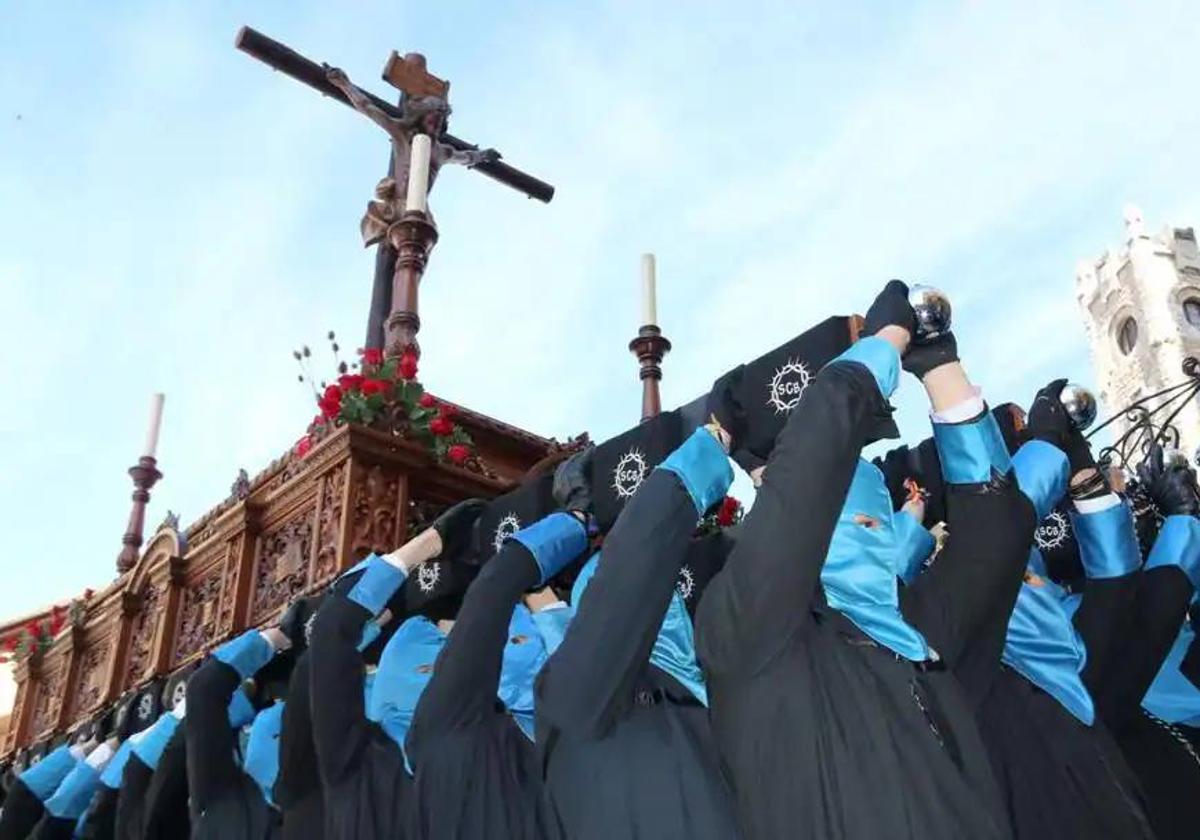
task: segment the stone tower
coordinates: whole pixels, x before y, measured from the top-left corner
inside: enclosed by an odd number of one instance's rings
[[[1165,227],[1159,234],[1147,234],[1140,209],[1126,206],[1124,243],[1116,250],[1109,249],[1097,260],[1082,260],[1076,271],[1076,293],[1089,339],[1101,404],[1107,416],[1138,399],[1186,379],[1181,367],[1186,356],[1200,357],[1200,261],[1194,229]],[[1200,443],[1200,407],[1195,399],[1174,421],[1181,433],[1181,449],[1191,457]]]

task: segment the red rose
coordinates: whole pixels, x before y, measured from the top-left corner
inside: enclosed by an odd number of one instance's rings
[[[15,636],[10,636],[5,642],[4,649],[8,651],[15,651],[19,643],[19,639]]]
[[[340,402],[343,394],[341,388],[336,384],[331,384],[326,387],[323,395],[323,399],[332,401],[333,400]]]
[[[736,523],[737,517],[741,510],[741,504],[736,498],[726,495],[717,513],[717,523],[720,527],[725,528],[729,527]]]
[[[364,376],[357,374],[346,374],[339,377],[338,382],[338,386],[344,392],[352,391],[361,388],[364,382]]]
[[[410,351],[403,354],[400,359],[398,367],[398,371],[401,378],[405,380],[412,380],[416,378],[418,371],[418,360],[416,354]]]
[[[376,379],[367,379],[362,384],[362,393],[367,396],[384,393],[388,390],[389,384],[383,381]]]
[[[446,403],[442,403],[439,408],[439,415],[444,418],[451,419],[456,416],[456,411],[455,407]]]
[[[420,407],[428,409],[436,406],[437,402],[433,395],[427,392],[420,397],[418,403]]]
[[[312,448],[313,444],[312,438],[306,435],[298,440],[294,447],[294,452],[296,456],[302,458],[306,456]]]
[[[382,363],[383,359],[383,352],[378,348],[369,348],[360,351],[363,363],[367,365],[378,365]]]
[[[35,638],[39,637],[42,631],[37,621],[30,621],[25,628],[26,632]]]
[[[457,444],[449,447],[447,451],[447,456],[452,463],[459,465],[464,464],[470,456],[470,448],[461,444]]]
[[[438,416],[431,421],[429,426],[430,430],[434,435],[442,437],[450,436],[454,430],[454,424],[447,418]]]

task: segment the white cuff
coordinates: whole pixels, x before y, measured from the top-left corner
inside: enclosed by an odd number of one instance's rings
[[[962,423],[973,419],[983,413],[986,407],[981,395],[980,387],[972,386],[973,396],[940,412],[930,411],[931,420],[935,423],[951,424]]]
[[[171,713],[176,719],[183,720],[186,714],[186,697],[179,700],[171,710]]]
[[[68,748],[70,754],[77,762],[85,759],[87,752],[83,744],[75,744]]]
[[[98,771],[102,770],[109,762],[116,751],[107,743],[102,743],[87,757],[86,761],[87,765]]]
[[[560,600],[546,605],[537,610],[538,613],[547,612],[556,610],[567,609],[569,605]]]
[[[400,549],[381,556],[384,561],[401,571],[406,577],[409,573],[409,569],[399,555]]]
[[[1103,511],[1121,504],[1121,498],[1115,493],[1111,492],[1098,498],[1075,500],[1073,502],[1076,511],[1081,514],[1091,514]]]

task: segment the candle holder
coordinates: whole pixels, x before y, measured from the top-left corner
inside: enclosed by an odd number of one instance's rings
[[[139,460],[138,464],[130,468],[129,472],[135,487],[132,497],[133,504],[127,528],[122,540],[123,546],[117,558],[117,568],[119,575],[127,572],[136,564],[143,539],[144,520],[146,506],[150,498],[150,490],[163,475],[156,469],[156,461],[154,457],[144,455]]]
[[[637,336],[629,343],[629,349],[637,357],[640,367],[639,375],[643,386],[641,418],[643,422],[657,416],[661,411],[660,383],[662,378],[662,362],[665,356],[671,349],[671,342],[664,336],[657,325],[645,325],[640,328]]]
[[[429,255],[438,238],[437,230],[424,211],[406,210],[399,221],[393,224],[388,232],[390,241],[397,255],[393,277],[392,306],[386,324],[386,356],[398,358],[408,351],[420,358],[420,349],[416,336],[420,328],[418,301],[419,285],[425,271]]]

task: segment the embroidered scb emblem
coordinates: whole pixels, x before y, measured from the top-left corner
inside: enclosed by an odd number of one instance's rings
[[[426,563],[419,566],[417,582],[419,587],[422,592],[428,594],[432,592],[435,588],[440,579],[440,566],[435,563]]]
[[[644,479],[647,469],[644,455],[636,449],[631,449],[620,458],[613,474],[613,486],[619,498],[626,499],[633,496]]]
[[[150,718],[153,710],[153,700],[150,694],[144,694],[139,699],[137,707],[137,713],[139,720],[146,721]]]
[[[1035,531],[1035,541],[1039,549],[1043,551],[1055,549],[1063,545],[1070,533],[1070,522],[1060,511],[1052,511],[1043,521]]]
[[[695,584],[693,572],[686,564],[680,569],[676,589],[685,601],[690,601],[694,592]]]
[[[493,542],[493,547],[495,552],[499,552],[507,539],[521,529],[521,522],[515,513],[508,513],[500,521],[494,533]]]
[[[185,700],[187,691],[187,684],[185,679],[176,685],[172,693],[171,700],[171,705],[172,709],[177,708],[179,704]]]
[[[805,363],[797,359],[789,359],[786,363],[776,370],[768,386],[768,404],[773,407],[777,414],[789,413],[796,406],[811,380],[811,375]]]

